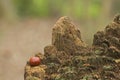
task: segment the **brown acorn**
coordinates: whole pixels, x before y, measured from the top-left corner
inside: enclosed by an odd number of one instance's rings
[[[39,65],[41,61],[39,57],[31,57],[29,61],[30,65],[33,66],[38,66]]]

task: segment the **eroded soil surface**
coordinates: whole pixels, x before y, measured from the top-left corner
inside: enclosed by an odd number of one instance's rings
[[[39,57],[41,60],[41,61],[40,65],[36,66],[31,66],[29,61],[28,61],[26,66],[25,67],[25,71],[24,80],[120,80],[120,35],[120,15],[116,15],[114,18],[113,22],[112,22],[106,26],[104,31],[98,31],[94,36],[93,43],[92,47],[90,47],[81,39],[81,35],[80,30],[76,28],[76,27],[68,17],[62,17],[57,21],[52,30],[52,44],[45,47],[44,50],[44,55],[41,53],[36,54],[35,56]]]

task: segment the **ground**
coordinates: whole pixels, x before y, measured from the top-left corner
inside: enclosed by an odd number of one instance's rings
[[[29,57],[34,55],[34,53],[43,52],[43,48],[51,42],[51,34],[49,34],[51,31],[51,27],[52,27],[55,20],[48,20],[50,19],[43,20],[45,19],[40,20],[28,19],[29,20],[20,21],[17,23],[12,24],[14,23],[2,22],[1,20],[0,27],[0,62],[1,60],[0,67],[0,80],[10,80],[8,79],[17,80],[22,80],[24,79],[23,74],[24,76],[24,67]]]
[[[55,24],[52,30],[52,43],[44,48],[44,54],[39,53],[35,55],[35,56],[40,58],[41,60],[40,65],[32,66],[30,62],[28,60],[25,68],[24,80],[120,80],[119,75],[120,77],[120,42],[120,15],[116,15],[118,16],[115,16],[113,22],[107,25],[103,31],[98,31],[94,36],[92,47],[88,46],[82,39],[80,30],[78,29],[77,28],[68,17],[61,17]]]

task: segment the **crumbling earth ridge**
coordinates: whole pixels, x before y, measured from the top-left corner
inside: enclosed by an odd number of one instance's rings
[[[119,14],[115,16],[112,22],[105,27],[104,31],[98,31],[94,36],[92,47],[90,47],[81,39],[81,35],[80,30],[76,28],[76,27],[68,17],[62,17],[57,21],[52,30],[52,44],[45,47],[44,50],[44,54],[41,53],[35,54],[35,56],[40,58],[40,64],[35,66],[32,66],[28,60],[25,68],[24,80],[120,80],[120,35],[120,16]]]

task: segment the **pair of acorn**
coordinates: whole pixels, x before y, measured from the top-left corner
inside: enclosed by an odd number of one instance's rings
[[[37,66],[41,63],[41,59],[38,57],[34,56],[30,58],[29,61],[30,65],[33,66]]]

